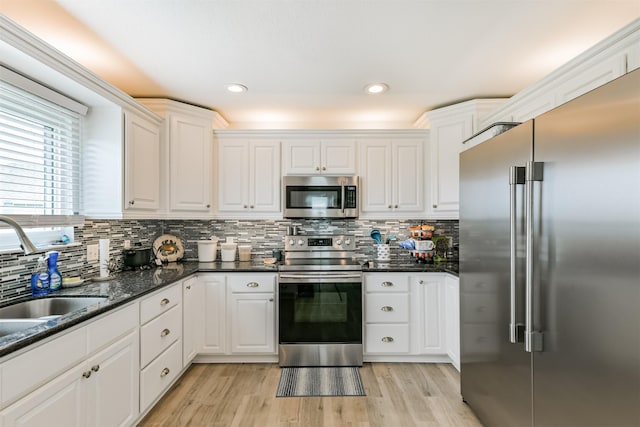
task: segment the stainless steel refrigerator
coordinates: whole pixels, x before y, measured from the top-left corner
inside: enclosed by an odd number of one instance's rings
[[[460,154],[460,218],[461,395],[485,426],[640,426],[640,70],[634,71]]]

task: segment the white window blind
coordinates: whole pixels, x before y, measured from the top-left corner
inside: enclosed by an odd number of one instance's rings
[[[78,213],[80,208],[81,156],[81,115],[43,98],[0,79],[0,215],[73,215]]]

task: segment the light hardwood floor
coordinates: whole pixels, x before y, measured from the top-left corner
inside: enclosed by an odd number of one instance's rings
[[[170,426],[343,426],[481,426],[479,421],[461,399],[459,391],[459,374],[450,364],[385,363],[365,363],[360,372],[367,397],[303,397],[275,398],[281,370],[276,364],[194,364],[142,421],[138,426],[145,427]]]

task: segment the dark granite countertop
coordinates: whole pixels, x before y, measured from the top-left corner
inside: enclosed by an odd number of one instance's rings
[[[219,261],[208,263],[189,262],[173,263],[149,270],[119,272],[107,281],[93,281],[77,287],[62,289],[48,296],[103,296],[108,298],[106,301],[68,314],[20,332],[0,337],[0,358],[94,317],[124,305],[147,294],[174,283],[198,272],[278,272],[278,266],[265,264],[261,260],[248,262],[223,262]],[[402,262],[380,263],[374,262],[370,268],[367,262],[363,266],[363,272],[443,272],[458,275],[458,264],[449,262],[422,264],[411,262]],[[27,297],[23,300],[30,300],[34,297]],[[11,301],[10,305],[21,301]]]

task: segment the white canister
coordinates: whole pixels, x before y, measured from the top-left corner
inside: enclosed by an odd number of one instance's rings
[[[238,255],[239,261],[250,261],[251,259],[251,254],[252,246],[250,245],[239,245],[238,248]]]
[[[388,244],[379,244],[377,245],[376,246],[376,260],[379,261],[390,261],[390,245]]]
[[[236,255],[237,244],[235,243],[221,243],[221,260],[224,262],[231,262],[235,261]]]
[[[217,240],[202,240],[197,242],[198,246],[198,262],[211,262],[215,261],[216,257],[217,247]]]

